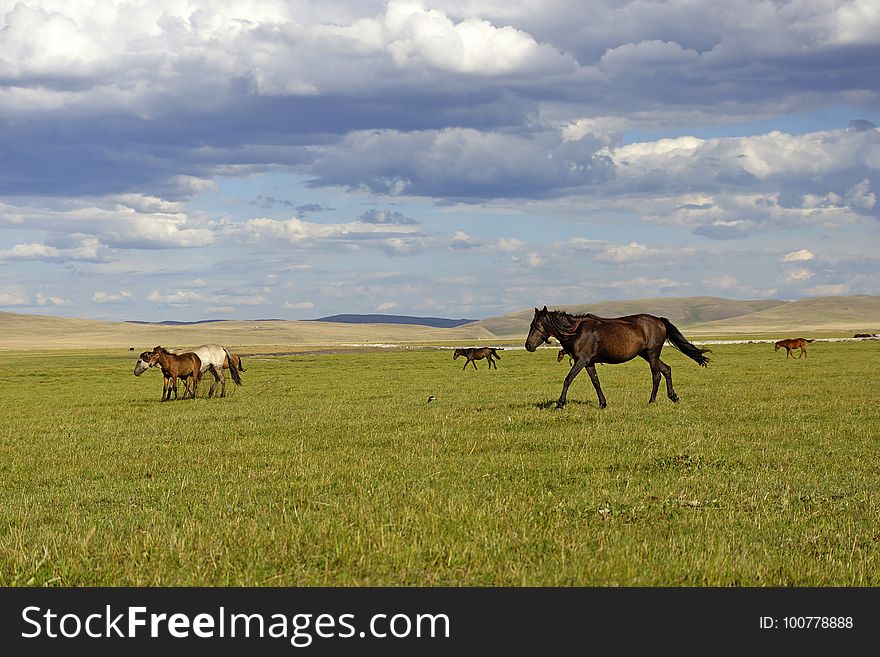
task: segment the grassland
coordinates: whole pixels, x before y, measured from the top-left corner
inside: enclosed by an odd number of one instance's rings
[[[704,370],[671,349],[663,350],[683,403],[675,405],[664,398],[648,407],[649,373],[643,361],[598,368],[610,407],[600,412],[587,377],[576,379],[564,412],[551,409],[566,370],[552,351],[504,351],[499,371],[463,371],[447,350],[410,350],[246,359],[245,385],[226,398],[160,403],[161,379],[155,370],[133,378],[133,357],[106,352],[6,353],[0,389],[5,425],[0,437],[0,585],[720,585],[875,586],[880,584],[880,413],[877,402],[878,342],[812,344],[808,359],[788,360],[765,344],[719,345],[710,368]]]

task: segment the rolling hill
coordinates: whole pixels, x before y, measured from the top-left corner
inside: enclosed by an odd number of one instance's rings
[[[574,314],[591,313],[604,317],[614,317],[640,313],[648,313],[667,318],[681,328],[698,324],[748,315],[789,303],[781,300],[757,300],[745,301],[711,297],[689,297],[687,298],[660,298],[624,301],[608,301],[589,304],[578,304],[556,307]],[[534,312],[532,308],[498,317],[488,318],[475,323],[497,336],[519,336],[527,333]]]
[[[387,343],[422,343],[435,344],[464,341],[473,344],[504,340],[522,340],[527,333],[534,309],[529,309],[449,328],[403,323],[358,323],[319,321],[259,320],[229,320],[187,324],[111,322],[0,312],[0,350],[84,349],[101,348],[126,349],[133,347],[139,352],[159,344],[170,347],[183,347],[212,342],[241,348],[244,353],[264,350],[271,346],[291,346]],[[734,300],[712,297],[667,298],[571,305],[565,308],[574,314],[587,312],[610,317],[645,312],[666,317],[687,332],[688,337],[737,336],[793,337],[797,334],[819,333],[845,335],[880,332],[880,296],[859,296],[814,298],[795,301],[767,300]]]
[[[0,350],[81,349],[102,348],[127,349],[132,346],[139,352],[159,344],[168,347],[183,347],[212,342],[228,345],[258,347],[309,345],[330,345],[344,343],[373,343],[469,341],[480,341],[494,338],[491,333],[473,324],[452,328],[437,328],[412,324],[368,324],[275,320],[232,320],[187,324],[146,324],[126,322],[108,322],[0,312]]]

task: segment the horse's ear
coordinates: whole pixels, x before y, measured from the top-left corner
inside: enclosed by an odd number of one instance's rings
[[[542,312],[547,313],[548,311],[546,304],[543,308]]]

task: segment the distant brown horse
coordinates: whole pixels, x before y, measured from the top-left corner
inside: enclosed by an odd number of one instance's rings
[[[565,406],[568,388],[581,369],[586,368],[597,394],[601,409],[608,405],[601,389],[595,367],[597,363],[616,364],[626,362],[639,355],[650,364],[653,385],[649,403],[655,402],[661,374],[666,380],[668,398],[674,402],[680,401],[672,386],[671,368],[659,358],[664,342],[668,340],[677,349],[703,367],[710,361],[705,355],[710,350],[699,348],[687,341],[680,332],[668,319],[643,314],[607,319],[590,314],[574,316],[559,310],[549,311],[546,306],[542,310],[536,309],[525,344],[526,350],[533,352],[551,336],[557,339],[565,352],[572,357],[574,363],[564,382],[562,392],[556,405],[559,410]]]
[[[156,346],[149,355],[148,362],[151,367],[158,364],[162,370],[164,378],[162,401],[167,401],[171,399],[172,390],[177,399],[177,377],[185,378],[190,376],[194,377],[191,391],[185,382],[185,387],[191,398],[195,398],[200,376],[201,360],[194,352],[187,352],[180,354],[171,353],[161,346]],[[187,398],[185,392],[183,398]]]
[[[474,369],[478,369],[474,361],[479,360],[484,358],[488,361],[490,370],[493,366],[497,369],[497,365],[492,358],[500,359],[502,357],[497,353],[496,348],[486,347],[478,348],[457,348],[454,350],[453,359],[457,359],[460,356],[466,356],[466,361],[463,368],[464,370],[470,362],[473,364]]]
[[[780,340],[775,343],[774,351],[778,351],[781,348],[785,348],[787,352],[787,358],[791,356],[792,349],[800,349],[799,359],[802,356],[806,357],[806,344],[815,341],[812,339],[796,338],[798,339],[786,339]]]

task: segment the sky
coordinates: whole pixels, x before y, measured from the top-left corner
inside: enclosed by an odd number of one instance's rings
[[[880,294],[880,7],[876,0],[667,0],[396,0],[380,1],[172,0],[0,0],[0,311],[111,320],[306,319],[341,313],[380,313],[480,319],[544,304],[562,306],[607,300],[708,295],[744,299]]]

